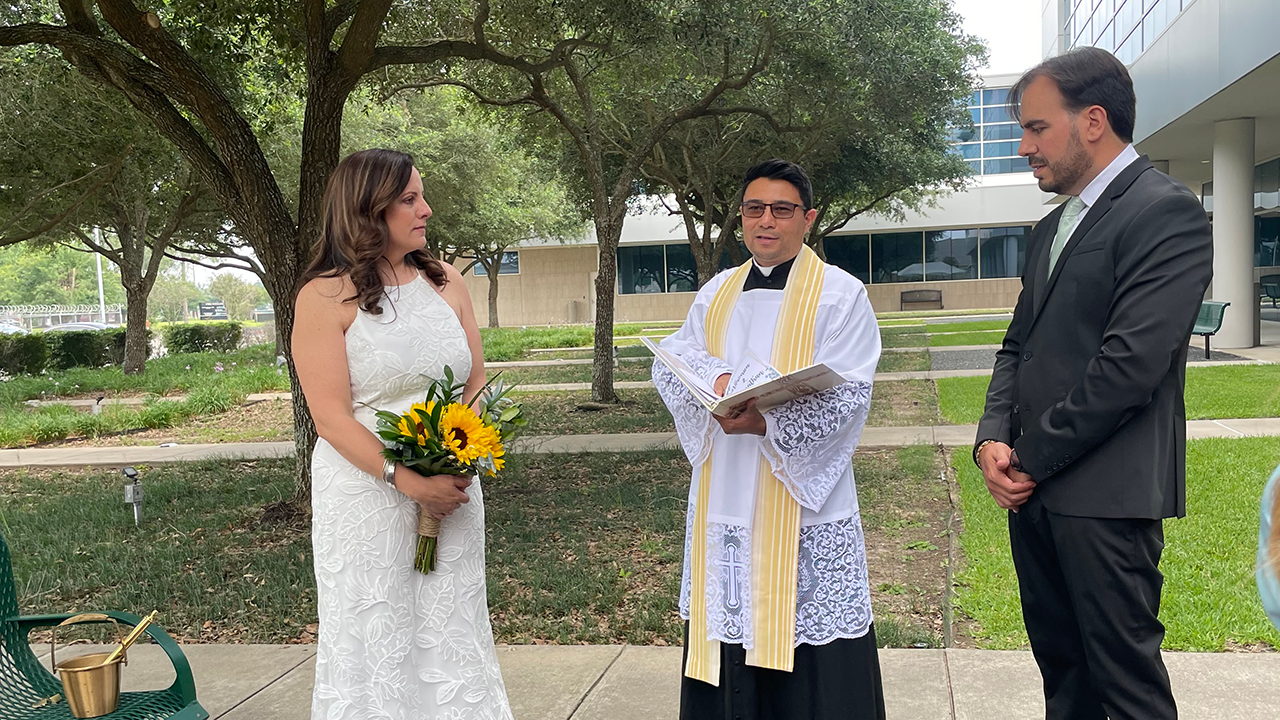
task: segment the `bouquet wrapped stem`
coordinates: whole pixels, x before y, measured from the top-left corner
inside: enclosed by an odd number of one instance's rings
[[[417,528],[418,540],[414,564],[415,568],[424,574],[428,574],[436,569],[438,539],[441,528],[441,520],[434,518],[419,507],[418,530]]]
[[[424,402],[416,403],[406,412],[401,414],[376,410],[378,421],[376,433],[387,445],[383,452],[385,458],[396,461],[423,475],[494,475],[504,467],[504,446],[527,422],[518,404],[506,396],[511,388],[503,386],[501,381],[487,383],[469,401],[463,398],[464,383],[456,381],[451,368],[445,366],[443,379],[430,382]],[[418,518],[418,539],[413,566],[424,574],[435,570],[441,523],[420,507]]]

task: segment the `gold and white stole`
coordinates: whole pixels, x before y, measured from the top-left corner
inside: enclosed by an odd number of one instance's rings
[[[801,507],[774,474],[768,460],[760,458],[752,530],[750,567],[754,645],[747,653],[747,664],[789,672],[793,670],[798,557]],[[803,245],[787,280],[772,345],[771,364],[783,374],[811,365],[814,357],[817,310],[825,275],[825,265],[811,249]],[[718,686],[720,674],[720,642],[708,639],[708,615],[706,606],[707,564],[707,521],[714,447],[702,464],[694,514],[690,576],[690,621],[685,676]],[[715,294],[708,309],[706,323],[707,348],[712,355],[725,360],[728,325],[753,262],[749,259],[729,276]]]

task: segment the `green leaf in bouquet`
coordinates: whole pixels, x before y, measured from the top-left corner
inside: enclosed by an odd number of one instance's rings
[[[500,417],[500,421],[506,423],[513,423],[521,414],[521,408],[513,405],[513,406],[507,408],[502,411]]]

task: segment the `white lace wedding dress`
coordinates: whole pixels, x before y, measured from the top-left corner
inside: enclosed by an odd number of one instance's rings
[[[316,445],[312,463],[313,538],[320,624],[312,720],[499,720],[512,718],[496,657],[486,598],[484,512],[480,484],[474,481],[468,490],[471,499],[443,522],[436,570],[425,576],[412,567],[416,544],[417,504],[380,480],[352,466],[322,439]],[[421,400],[432,378],[440,378],[447,364],[458,378],[467,378],[472,364],[466,338],[454,311],[423,278],[389,289],[381,317],[359,311],[345,338],[356,419],[371,429],[375,426],[374,411],[357,403],[399,413]]]

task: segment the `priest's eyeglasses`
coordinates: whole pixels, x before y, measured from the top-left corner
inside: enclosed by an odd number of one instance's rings
[[[781,201],[770,203],[766,203],[758,201],[748,201],[741,204],[742,215],[749,218],[761,218],[768,207],[775,219],[784,220],[792,218],[798,209],[804,209],[801,205],[789,202]]]

